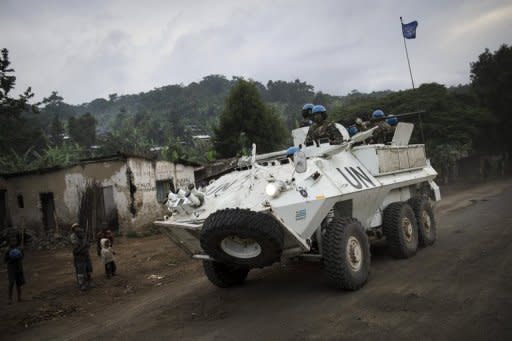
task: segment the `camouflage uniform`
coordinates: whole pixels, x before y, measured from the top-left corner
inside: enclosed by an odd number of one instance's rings
[[[377,126],[378,127],[373,133],[372,139],[371,143],[379,143],[384,144],[389,141],[391,140],[394,129],[385,121],[384,121],[373,122],[375,123],[371,126],[373,127]]]
[[[343,141],[343,137],[339,130],[336,128],[335,123],[324,120],[321,124],[314,122],[310,127],[305,141],[306,145],[312,144],[314,140],[318,141],[321,139],[327,138],[331,144],[341,144]]]

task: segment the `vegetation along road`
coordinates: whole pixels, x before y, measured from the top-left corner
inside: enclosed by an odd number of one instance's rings
[[[320,264],[296,262],[251,272],[245,286],[225,290],[213,287],[200,272],[135,296],[128,301],[111,305],[94,315],[76,316],[68,321],[49,321],[27,329],[16,336],[26,339],[112,339],[141,338],[150,339],[237,340],[364,339],[471,339],[510,340],[512,336],[512,273],[512,212],[509,207],[512,200],[512,180],[491,184],[467,187],[463,190],[447,194],[437,209],[439,220],[438,240],[434,246],[423,249],[414,257],[408,260],[397,260],[390,258],[384,246],[372,247],[372,270],[368,284],[358,292],[341,292],[328,289],[323,280]]]

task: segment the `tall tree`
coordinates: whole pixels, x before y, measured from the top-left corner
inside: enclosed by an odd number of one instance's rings
[[[54,146],[58,146],[62,145],[63,139],[63,135],[65,132],[64,128],[61,121],[59,119],[58,115],[55,115],[51,126],[51,141]]]
[[[108,95],[109,99],[110,102],[114,102],[118,99],[118,95],[117,93],[113,93]]]
[[[68,132],[72,140],[82,146],[86,147],[90,147],[96,143],[96,120],[90,113],[86,113],[78,118],[72,117],[68,118]]]
[[[4,48],[1,50],[0,63],[0,113],[2,117],[18,117],[24,111],[28,109],[36,110],[36,106],[31,106],[27,103],[34,95],[29,86],[23,94],[19,95],[18,100],[9,96],[9,92],[14,89],[16,78],[14,74],[14,69],[10,68],[10,62],[8,54],[8,50]]]
[[[12,97],[10,93],[15,88],[16,78],[14,71],[10,66],[9,54],[7,49],[2,49],[0,56],[0,154],[7,162],[19,155],[25,155],[29,157],[30,150],[42,148],[47,144],[41,129],[37,128],[32,121],[22,115],[25,112],[38,112],[37,104],[33,105],[29,104],[29,101],[34,95],[29,87],[17,98]]]
[[[63,102],[64,98],[59,95],[57,91],[52,91],[51,95],[50,96],[43,99],[42,103],[46,105],[57,107],[61,105]]]
[[[498,50],[492,53],[487,49],[479,56],[478,61],[471,64],[471,76],[472,86],[482,104],[489,108],[492,113],[497,120],[496,132],[498,140],[502,147],[502,150],[512,152],[512,113],[512,46],[502,45]]]
[[[77,119],[73,116],[72,116],[68,118],[67,128],[69,137],[76,142],[78,142],[75,140],[78,134],[79,127],[78,126]]]
[[[266,106],[261,99],[257,88],[253,83],[240,79],[232,89],[226,101],[224,110],[220,117],[220,121],[219,125],[215,130],[215,149],[220,157],[231,157],[236,155],[243,150],[250,150],[252,143],[256,143],[259,152],[269,152],[281,147],[289,135],[284,128],[282,122],[277,114]]]

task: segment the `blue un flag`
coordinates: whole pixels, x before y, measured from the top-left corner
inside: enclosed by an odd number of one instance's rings
[[[412,22],[405,24],[402,23],[402,29],[404,38],[409,39],[415,39],[416,37],[416,31],[418,24],[418,22],[416,21],[412,21]]]

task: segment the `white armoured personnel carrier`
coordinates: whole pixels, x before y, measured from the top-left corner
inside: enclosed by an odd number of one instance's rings
[[[436,237],[436,227],[432,204],[440,199],[439,187],[432,181],[437,174],[426,157],[424,145],[408,145],[414,125],[399,122],[391,144],[363,144],[372,134],[375,128],[349,138],[345,127],[338,126],[346,141],[339,145],[319,142],[315,145],[297,148],[292,156],[287,150],[258,156],[253,145],[253,156],[239,161],[240,168],[219,178],[201,190],[193,189],[169,194],[167,205],[172,215],[156,223],[168,236],[193,257],[203,261],[205,273],[212,283],[220,287],[227,287],[242,283],[252,268],[265,267],[289,257],[322,258],[327,281],[335,288],[357,290],[367,281],[370,265],[370,240],[385,239],[393,256],[399,258],[408,258],[415,254],[418,247],[432,244]],[[295,146],[303,143],[307,127],[293,131]]]

